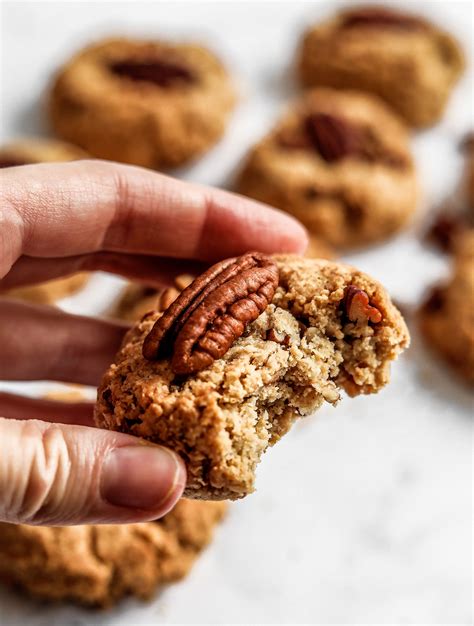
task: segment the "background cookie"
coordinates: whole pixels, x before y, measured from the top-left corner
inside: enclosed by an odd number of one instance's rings
[[[128,594],[143,599],[150,599],[159,586],[181,579],[188,573],[195,559],[211,539],[215,525],[222,519],[226,508],[226,503],[204,502],[181,500],[171,512],[155,522],[119,525],[99,525],[56,527],[40,527],[0,523],[0,580],[20,588],[34,596],[48,600],[68,600],[90,606],[109,606]]]
[[[464,68],[464,58],[461,48],[454,38],[424,19],[386,7],[372,6],[363,6],[344,10],[332,18],[313,27],[305,34],[299,54],[298,69],[301,82],[307,86],[327,85],[332,87],[361,89],[377,94],[393,106],[396,111],[412,126],[419,127],[432,125],[441,117],[452,89]]]
[[[464,138],[461,144],[461,149],[465,157],[464,170],[460,180],[454,192],[447,200],[443,202],[427,232],[427,240],[447,252],[456,252],[457,247],[465,245],[462,240],[467,241],[465,235],[467,231],[474,231],[474,137],[471,133]]]
[[[474,386],[474,228],[458,236],[454,250],[454,264],[452,276],[443,284],[434,287],[429,293],[419,312],[419,325],[424,336],[429,345],[463,378],[470,384]]]
[[[58,135],[86,149],[94,156],[154,168],[177,166],[200,154],[212,146],[222,135],[235,100],[234,91],[227,73],[218,59],[208,49],[192,44],[176,44],[116,38],[96,43],[84,49],[63,67],[56,79],[50,97],[50,115],[52,125]]]
[[[403,228],[412,216],[417,204],[417,180],[405,125],[375,96],[352,91],[339,91],[327,88],[320,88],[311,91],[293,105],[271,132],[253,148],[247,158],[237,184],[239,192],[287,211],[302,221],[312,234],[337,247],[354,247],[382,240]]]
[[[69,161],[87,158],[87,153],[79,148],[71,144],[57,140],[34,138],[25,138],[0,146],[0,168],[37,163],[63,161]]]
[[[171,447],[183,457],[187,465],[188,479],[185,493],[188,497],[208,499],[237,499],[253,491],[256,466],[265,450],[287,432],[296,418],[311,414],[325,401],[336,404],[343,388],[351,395],[376,392],[388,381],[389,364],[408,343],[408,333],[399,313],[391,303],[382,287],[364,274],[344,265],[295,257],[276,257],[281,280],[271,303],[223,356],[201,371],[186,377],[175,375],[167,357],[153,362],[142,356],[143,342],[161,313],[150,313],[128,333],[114,363],[106,373],[98,391],[95,419],[99,427],[131,433]]]

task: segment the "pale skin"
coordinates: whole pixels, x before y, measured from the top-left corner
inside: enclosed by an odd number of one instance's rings
[[[305,230],[288,215],[234,194],[182,182],[139,168],[98,161],[83,161],[74,163],[33,165],[0,170],[0,291],[85,270],[104,270],[159,286],[170,284],[176,273],[197,271],[207,263],[251,250],[303,253],[307,242]],[[91,403],[83,402],[67,404],[0,393],[0,521],[51,525],[140,522],[155,519],[169,512],[181,495],[187,478],[182,460],[171,451],[124,434],[93,428]],[[0,380],[48,380],[97,385],[106,367],[110,364],[127,328],[125,324],[71,315],[54,308],[34,306],[0,297]]]

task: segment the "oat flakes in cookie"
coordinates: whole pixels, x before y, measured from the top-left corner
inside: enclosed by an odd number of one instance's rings
[[[99,389],[95,416],[96,426],[133,434],[167,446],[179,453],[186,463],[188,479],[185,491],[186,497],[216,500],[241,498],[254,491],[255,471],[263,453],[289,430],[295,420],[311,414],[325,402],[336,404],[343,390],[351,396],[375,393],[388,383],[390,364],[408,345],[409,337],[404,321],[380,284],[356,269],[339,263],[292,256],[265,257],[252,254],[216,265],[181,293],[167,311],[149,313],[129,331],[115,360],[105,375]]]
[[[305,33],[298,55],[298,71],[301,82],[306,86],[328,86],[338,88],[352,88],[374,93],[386,101],[413,127],[423,127],[433,125],[441,118],[452,90],[463,71],[465,63],[464,56],[459,44],[453,37],[442,29],[420,17],[391,8],[378,6],[358,6],[345,9],[329,19],[312,27]]]
[[[313,235],[328,244],[340,248],[353,248],[384,240],[405,227],[412,217],[417,205],[418,189],[416,173],[405,125],[388,107],[375,96],[353,91],[339,91],[327,88],[319,88],[311,91],[294,103],[270,133],[254,146],[246,159],[237,183],[237,190],[241,193],[289,212],[299,219]]]
[[[94,156],[152,168],[162,168],[178,166],[200,155],[218,141],[223,134],[235,102],[235,92],[227,71],[217,57],[204,47],[192,44],[175,44],[158,41],[144,41],[115,38],[92,44],[78,53],[60,70],[52,88],[49,107],[52,126],[59,136],[84,148]]]

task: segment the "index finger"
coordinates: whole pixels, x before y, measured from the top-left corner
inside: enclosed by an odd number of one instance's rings
[[[302,252],[306,244],[306,233],[302,226],[287,214],[243,197],[219,190],[183,182],[145,169],[102,161],[79,161],[70,163],[30,165],[2,170],[0,192],[2,211],[0,218],[0,250],[4,250],[4,258],[0,258],[0,277],[6,274],[21,254],[36,257],[60,257],[104,251],[146,254],[210,261],[255,249],[266,253],[283,252]]]

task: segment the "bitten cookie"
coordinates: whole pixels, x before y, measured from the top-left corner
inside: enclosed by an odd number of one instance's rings
[[[343,10],[334,17],[311,28],[305,35],[299,52],[298,69],[301,82],[307,86],[324,85],[339,88],[353,88],[375,93],[390,104],[411,126],[419,127],[429,126],[440,120],[452,89],[463,71],[465,63],[463,54],[459,44],[452,36],[420,17],[386,7],[374,6],[363,6]]]
[[[118,39],[100,41],[82,50],[67,63],[58,74],[50,96],[50,116],[53,127],[58,135],[84,148],[94,156],[154,168],[177,166],[205,152],[222,136],[235,101],[234,89],[223,65],[210,51],[197,45]]]
[[[451,277],[444,283],[433,288],[419,310],[419,322],[421,330],[426,340],[436,353],[450,365],[456,373],[471,385],[474,385],[474,228],[459,235],[454,249],[453,272]]]
[[[358,92],[320,88],[309,92],[291,108],[271,132],[252,149],[245,163],[237,184],[238,192],[282,209],[294,215],[314,234],[330,244],[341,248],[359,246],[383,240],[403,228],[411,218],[417,203],[417,180],[406,129],[403,123],[376,97]]]
[[[57,601],[66,600],[89,606],[109,606],[128,594],[143,599],[150,599],[158,587],[185,577],[200,552],[211,540],[214,528],[224,515],[226,503],[181,500],[171,512],[156,522],[120,525],[100,525],[57,527],[40,527],[0,523],[0,580],[21,589],[38,598]]]
[[[263,453],[286,433],[297,418],[313,413],[325,401],[336,405],[342,389],[351,395],[375,393],[388,382],[390,362],[409,344],[408,332],[400,314],[390,301],[382,286],[355,268],[332,262],[284,256],[273,259],[253,253],[218,263],[191,284],[164,313],[150,313],[128,333],[114,363],[106,373],[98,391],[95,419],[97,426],[134,434],[168,446],[178,452],[186,462],[188,477],[185,493],[189,498],[218,499],[239,499],[253,491],[256,467]]]
[[[88,157],[87,153],[76,147],[64,142],[46,139],[29,138],[9,143],[0,148],[0,168],[6,168],[16,166],[48,162],[57,162],[78,160]],[[42,304],[51,304],[57,300],[77,292],[84,286],[88,279],[87,272],[74,275],[42,283],[13,289],[2,292],[0,283],[0,295]]]

